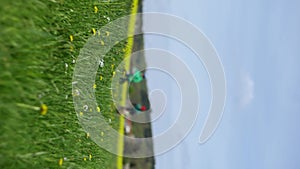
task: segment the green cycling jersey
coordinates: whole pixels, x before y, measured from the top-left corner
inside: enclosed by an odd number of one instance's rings
[[[144,77],[143,78],[143,73],[140,71],[135,72],[133,75],[129,75],[128,80],[131,82],[138,83],[142,81],[143,81]]]

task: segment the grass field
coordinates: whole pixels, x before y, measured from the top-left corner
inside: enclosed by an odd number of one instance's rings
[[[17,0],[13,1],[7,0],[1,0],[0,5],[0,124],[0,168],[94,168],[107,169],[114,168],[117,157],[96,145],[82,129],[78,122],[73,106],[71,85],[72,81],[72,71],[80,50],[88,38],[93,35],[96,30],[110,21],[129,14],[131,10],[132,0],[127,0],[107,2],[88,0]],[[113,70],[110,65],[116,65],[123,59],[126,42],[120,42],[107,54],[111,59],[106,59],[104,67],[99,72],[99,79],[97,79],[97,86],[109,86]],[[98,99],[102,100],[100,107],[101,111],[113,128],[117,129],[119,125],[119,120],[116,115],[115,110],[110,98],[110,90],[97,90]],[[40,105],[44,105],[44,111],[40,112]]]

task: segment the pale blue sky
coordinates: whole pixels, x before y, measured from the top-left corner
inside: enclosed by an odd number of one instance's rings
[[[300,1],[294,0],[213,0],[209,1],[199,0],[180,1],[176,0],[144,0],[144,12],[165,12],[182,17],[196,25],[212,42],[216,48],[224,67],[227,80],[227,100],[224,115],[219,127],[211,139],[203,145],[198,144],[199,135],[210,103],[210,97],[208,77],[202,65],[190,51],[174,40],[155,36],[145,36],[145,48],[157,47],[174,52],[188,64],[193,72],[197,72],[197,82],[201,84],[199,88],[201,97],[201,110],[196,124],[191,132],[183,142],[167,153],[156,157],[156,169],[285,169],[300,169],[300,163],[300,114],[300,92],[298,88],[300,84],[300,11]],[[149,71],[147,75],[150,89],[161,87],[169,93],[166,112],[161,118],[153,123],[153,129],[154,135],[162,132],[171,124],[176,117],[177,101],[172,94],[176,88],[172,81],[162,83],[160,79],[167,78],[157,72]]]

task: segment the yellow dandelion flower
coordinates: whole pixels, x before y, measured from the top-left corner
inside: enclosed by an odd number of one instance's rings
[[[78,113],[81,115],[79,116],[83,116],[83,112]]]
[[[99,10],[97,6],[94,6],[94,13],[98,13]]]
[[[71,42],[73,42],[73,39],[74,41],[73,35],[70,35],[69,37]]]
[[[74,51],[74,47],[72,46],[70,46],[70,51],[73,52]]]
[[[93,35],[96,35],[96,29],[94,28],[92,28],[92,31]]]
[[[93,88],[96,89],[97,85],[95,84],[94,83]]]
[[[104,80],[103,79],[103,76],[100,76],[100,81]]]
[[[77,89],[76,88],[72,94],[74,96],[79,96],[80,95],[80,91]]]
[[[104,41],[101,40],[100,42],[103,47],[105,45]]]
[[[88,159],[85,157],[82,159],[85,161]]]
[[[22,108],[26,108],[31,109],[36,111],[40,111],[42,115],[45,115],[46,114],[48,109],[46,105],[44,104],[43,103],[40,107],[29,105],[22,103],[17,103],[17,107],[18,106]]]
[[[48,110],[48,109],[47,105],[43,104],[40,106],[40,111],[41,115],[46,115]]]
[[[92,158],[92,155],[90,153],[89,155],[89,160],[93,159]]]
[[[113,78],[115,75],[115,71],[113,71],[112,75],[113,73]]]
[[[63,158],[60,158],[58,163],[60,167],[61,166],[63,165]]]
[[[88,133],[86,133],[86,137],[89,138],[90,136],[90,134]]]
[[[106,36],[109,36],[110,34],[110,32],[108,31],[106,31]]]
[[[100,107],[97,107],[97,112],[100,112],[101,111]]]

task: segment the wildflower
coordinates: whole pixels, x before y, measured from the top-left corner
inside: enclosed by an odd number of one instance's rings
[[[88,109],[88,105],[84,105],[83,107],[84,111],[87,111]]]
[[[58,164],[59,162],[59,166],[62,166],[63,162],[63,158],[60,158]]]
[[[90,134],[88,133],[86,133],[86,137],[89,138],[90,136]]]
[[[102,130],[101,135],[102,136],[104,136],[104,132]]]
[[[17,106],[24,108],[28,108],[36,111],[40,111],[41,115],[46,115],[48,110],[48,108],[46,104],[41,104],[41,106],[40,107],[34,106],[29,105],[21,103],[17,103]]]
[[[73,91],[73,96],[79,96],[80,95],[80,91],[77,89],[75,89],[74,93]],[[75,82],[74,81],[74,83],[75,83]],[[76,81],[76,83],[77,83],[77,82]]]
[[[96,35],[96,29],[94,28],[92,28],[92,31],[93,35]]]
[[[89,155],[89,160],[93,159],[92,158],[92,155],[90,153]]]
[[[97,6],[94,6],[94,13],[98,13],[99,10]]]
[[[69,37],[71,42],[73,42],[73,39],[74,41],[73,35],[70,35]]]
[[[83,112],[79,112],[79,115],[82,116],[83,114]]]
[[[100,82],[101,80],[102,82],[103,78],[100,74]]]
[[[74,51],[74,47],[72,46],[70,46],[70,51],[73,52]]]
[[[42,104],[40,107],[40,111],[41,115],[46,115],[48,110],[48,108],[46,104]]]
[[[110,18],[108,17],[105,18],[109,21],[110,21]]]
[[[88,159],[85,157],[82,159],[85,161]]]
[[[100,107],[97,106],[97,112],[100,112]]]
[[[99,61],[99,66],[102,67],[104,66],[104,60],[102,59],[100,60]]]
[[[104,42],[104,41],[101,40],[100,42],[103,47],[105,43]]]
[[[93,88],[96,89],[97,85],[95,84],[94,83]]]
[[[113,73],[113,78],[115,75],[115,71],[113,71],[112,75]]]
[[[109,36],[110,34],[110,32],[108,31],[106,31],[106,36]]]

